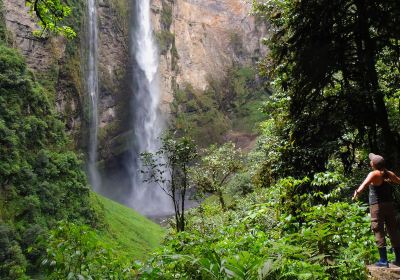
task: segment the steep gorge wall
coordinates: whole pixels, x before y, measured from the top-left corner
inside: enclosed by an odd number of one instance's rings
[[[175,90],[188,84],[200,91],[207,89],[209,77],[220,79],[224,77],[226,69],[234,64],[246,65],[255,62],[268,51],[261,43],[261,38],[265,36],[265,28],[250,14],[251,4],[243,0],[151,0],[151,6],[155,31],[160,47],[160,71],[164,111],[168,111]],[[66,123],[66,128],[73,136],[78,149],[86,150],[88,107],[87,92],[85,88],[86,46],[85,28],[86,0],[74,0],[72,25],[79,35],[74,40],[69,41],[61,37],[51,36],[42,39],[33,36],[32,31],[37,29],[36,20],[29,16],[23,1],[3,0],[6,23],[12,43],[26,57],[29,68],[33,70],[38,79],[55,97],[56,108]],[[126,138],[130,116],[129,107],[131,95],[130,84],[131,74],[129,54],[130,10],[131,0],[98,0],[97,5],[99,36],[99,128],[100,159],[110,159],[127,149]]]
[[[130,101],[131,95],[130,84],[131,74],[129,62],[129,4],[124,0],[98,0],[98,12],[99,55],[98,59],[99,79],[99,105],[98,109],[99,113],[99,159],[107,159],[111,158],[123,148],[115,139],[126,131],[129,125],[130,111]]]
[[[55,98],[56,107],[67,126],[67,128],[75,139],[77,144],[81,145],[81,137],[83,113],[82,103],[84,103],[80,64],[80,50],[73,47],[72,44],[62,37],[48,36],[38,37],[33,35],[33,31],[39,29],[36,24],[37,20],[29,15],[24,1],[3,0],[3,12],[8,33],[8,40],[14,48],[19,49],[21,53],[25,58],[29,68],[31,69],[37,79],[44,87],[48,91],[51,98]]]
[[[225,75],[225,71],[234,64],[243,65],[253,64],[268,51],[261,41],[266,35],[266,27],[251,15],[251,1],[237,0],[152,0],[153,20],[156,34],[169,32],[174,39],[167,52],[161,56],[160,69],[165,103],[172,102],[174,87],[184,86],[189,83],[196,90],[204,91],[208,86],[209,78],[222,79]],[[163,18],[168,17],[168,7],[171,7],[171,24],[166,32],[163,24]],[[166,44],[162,40],[161,45]]]
[[[14,47],[20,50],[21,54],[25,57],[29,68],[33,71],[38,80],[55,98],[56,107],[61,116],[65,120],[66,128],[72,135],[77,148],[85,150],[87,145],[88,101],[85,78],[87,60],[87,40],[85,30],[86,1],[80,0],[74,1],[72,20],[71,24],[78,34],[74,40],[69,41],[59,36],[44,36],[40,38],[33,35],[33,31],[38,29],[37,20],[29,15],[24,1],[3,0],[3,9],[6,25],[9,32],[9,40]],[[99,133],[102,156],[109,156],[112,139],[124,130],[123,124],[126,123],[128,109],[126,99],[131,95],[127,86],[129,53],[128,48],[128,37],[129,25],[127,4],[125,0],[101,0],[97,1],[98,11],[99,45],[99,124],[100,128]]]

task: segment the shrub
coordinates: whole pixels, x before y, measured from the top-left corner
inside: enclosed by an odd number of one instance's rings
[[[133,263],[115,254],[112,249],[103,244],[98,240],[96,232],[87,226],[71,223],[64,222],[59,223],[56,228],[50,231],[48,238],[45,242],[47,249],[47,256],[43,259],[42,264],[46,269],[48,274],[48,279],[120,279],[133,279],[135,272]]]
[[[205,205],[190,212],[186,232],[168,236],[162,249],[141,268],[143,279],[292,279],[366,279],[365,266],[373,257],[374,240],[369,228],[369,220],[364,206],[340,202],[313,205],[303,208],[297,215],[301,216],[302,224],[299,228],[299,219],[290,214],[291,208],[285,210],[279,202],[282,194],[282,185],[297,188],[311,181],[289,178],[276,186],[258,190],[237,201],[236,210],[220,211],[218,205]],[[310,193],[303,200],[312,202],[314,196]]]

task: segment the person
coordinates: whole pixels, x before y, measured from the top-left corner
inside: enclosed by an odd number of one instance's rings
[[[371,227],[374,233],[377,247],[379,252],[380,258],[376,265],[382,267],[388,267],[389,265],[387,255],[385,232],[385,226],[391,242],[395,255],[394,265],[400,266],[400,231],[399,224],[396,218],[396,212],[394,204],[393,192],[393,188],[392,184],[400,184],[400,179],[394,172],[390,171],[385,168],[385,161],[382,156],[371,153],[369,155],[370,165],[373,170],[368,175],[361,185],[354,191],[353,200],[357,199],[367,186],[369,187],[369,202],[371,218]]]

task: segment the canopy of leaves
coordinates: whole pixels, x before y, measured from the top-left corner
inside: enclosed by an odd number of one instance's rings
[[[288,108],[290,127],[290,141],[293,149],[287,151],[295,167],[302,170],[321,171],[331,154],[342,154],[344,161],[353,162],[353,147],[365,147],[375,152],[383,153],[391,163],[399,163],[398,135],[388,114],[391,106],[389,101],[395,91],[388,91],[382,81],[387,79],[387,73],[380,72],[378,66],[382,69],[397,69],[398,56],[392,56],[399,51],[400,30],[397,20],[400,16],[400,5],[398,1],[363,1],[357,0],[335,1],[325,0],[297,1],[264,0],[255,2],[256,14],[271,23],[271,37],[266,41],[271,51],[261,67],[263,71],[273,82],[276,91],[281,91],[290,98]],[[337,147],[344,147],[341,152]],[[391,84],[395,88],[399,85]]]

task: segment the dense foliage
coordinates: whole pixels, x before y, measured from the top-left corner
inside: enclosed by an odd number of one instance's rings
[[[159,246],[160,241],[164,234],[164,229],[132,210],[126,207],[101,196],[92,193],[91,197],[95,206],[103,208],[99,212],[104,215],[105,227],[98,229],[80,223],[70,222],[64,220],[59,222],[50,230],[45,239],[41,238],[41,242],[45,248],[45,255],[41,258],[40,269],[44,279],[72,279],[76,280],[89,279],[135,279],[139,273],[140,263],[133,260],[147,258],[150,251]]]
[[[267,41],[271,52],[262,65],[261,70],[273,81],[272,85],[278,94],[279,102],[287,102],[286,136],[290,145],[283,153],[286,163],[302,174],[315,171],[322,171],[330,156],[339,155],[349,172],[355,162],[355,150],[366,148],[374,152],[383,154],[391,164],[399,164],[399,158],[397,121],[398,117],[398,79],[392,79],[389,86],[388,79],[394,73],[398,72],[398,56],[400,33],[398,22],[400,15],[400,5],[398,1],[361,1],[357,0],[335,1],[326,0],[298,1],[265,0],[255,2],[255,8],[258,16],[270,22],[271,35]]]
[[[62,222],[54,229],[50,232],[49,237],[46,241],[47,251],[47,255],[41,263],[48,271],[47,279],[113,279],[117,280],[128,279],[132,279],[135,271],[132,266],[132,262],[124,256],[118,255],[108,245],[101,242],[95,232],[88,226]]]
[[[44,248],[37,243],[38,238],[46,233],[47,229],[54,225],[56,221],[63,219],[93,224],[97,222],[89,203],[89,190],[84,173],[81,168],[82,164],[74,152],[68,151],[69,141],[64,131],[64,125],[58,118],[46,94],[35,81],[33,75],[28,71],[22,58],[16,51],[0,45],[0,209],[1,235],[0,278],[5,279],[23,278],[26,270],[32,269],[31,265],[37,264]]]
[[[235,208],[222,213],[217,204],[208,204],[191,212],[186,232],[170,235],[165,242],[165,246],[146,265],[142,275],[142,279],[366,279],[365,263],[371,261],[374,244],[369,227],[369,220],[365,213],[366,208],[359,205],[345,202],[335,202],[338,196],[333,196],[322,204],[310,205],[316,199],[312,193],[304,194],[297,194],[299,188],[309,187],[315,190],[324,186],[317,181],[322,182],[318,176],[312,180],[296,180],[292,178],[283,179],[270,189],[260,189],[245,197],[238,197]],[[291,213],[293,208],[297,210]]]

